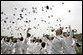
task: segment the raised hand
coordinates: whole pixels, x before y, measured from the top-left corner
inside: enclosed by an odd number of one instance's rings
[[[28,30],[31,30],[31,28],[28,28]]]
[[[70,28],[71,28],[70,24],[69,27]]]

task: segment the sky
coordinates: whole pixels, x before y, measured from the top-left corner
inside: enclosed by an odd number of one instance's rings
[[[32,28],[31,29],[30,32],[33,36],[37,37],[39,37],[37,36],[42,37],[43,33],[48,34],[55,34],[55,32],[51,32],[51,29],[53,29],[57,30],[60,26],[61,24],[61,27],[64,27],[64,30],[62,31],[66,31],[65,27],[69,27],[67,26],[70,25],[72,29],[77,29],[77,33],[82,33],[82,1],[1,1],[1,35],[18,37],[21,35],[18,33],[22,33],[23,37],[26,37],[26,32],[28,27]],[[19,14],[21,14],[22,17],[21,18]],[[21,20],[16,20],[19,18]],[[48,7],[48,8],[45,7],[49,6]],[[19,29],[19,30],[16,29],[20,28]],[[27,21],[28,23],[25,22]],[[7,28],[10,27],[9,29]],[[54,28],[49,28],[52,27]],[[22,11],[23,9],[23,13]],[[6,20],[6,24],[5,22]]]

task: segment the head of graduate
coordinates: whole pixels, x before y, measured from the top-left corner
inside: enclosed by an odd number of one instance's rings
[[[28,38],[32,35],[30,33],[27,33],[27,38]]]
[[[61,27],[55,31],[56,33],[56,35],[61,35],[63,31],[63,28]]]

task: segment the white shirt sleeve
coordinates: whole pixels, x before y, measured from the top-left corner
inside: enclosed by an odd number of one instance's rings
[[[73,33],[71,29],[71,27],[69,28],[70,34],[70,38],[74,37],[73,36]]]
[[[72,37],[73,44],[72,42],[72,46],[76,45],[75,44],[75,41]]]

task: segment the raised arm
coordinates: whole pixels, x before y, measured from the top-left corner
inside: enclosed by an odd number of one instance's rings
[[[73,33],[71,29],[70,25],[69,25],[70,37],[73,37]]]
[[[28,33],[30,29],[31,31],[31,28],[28,28],[27,33]]]

